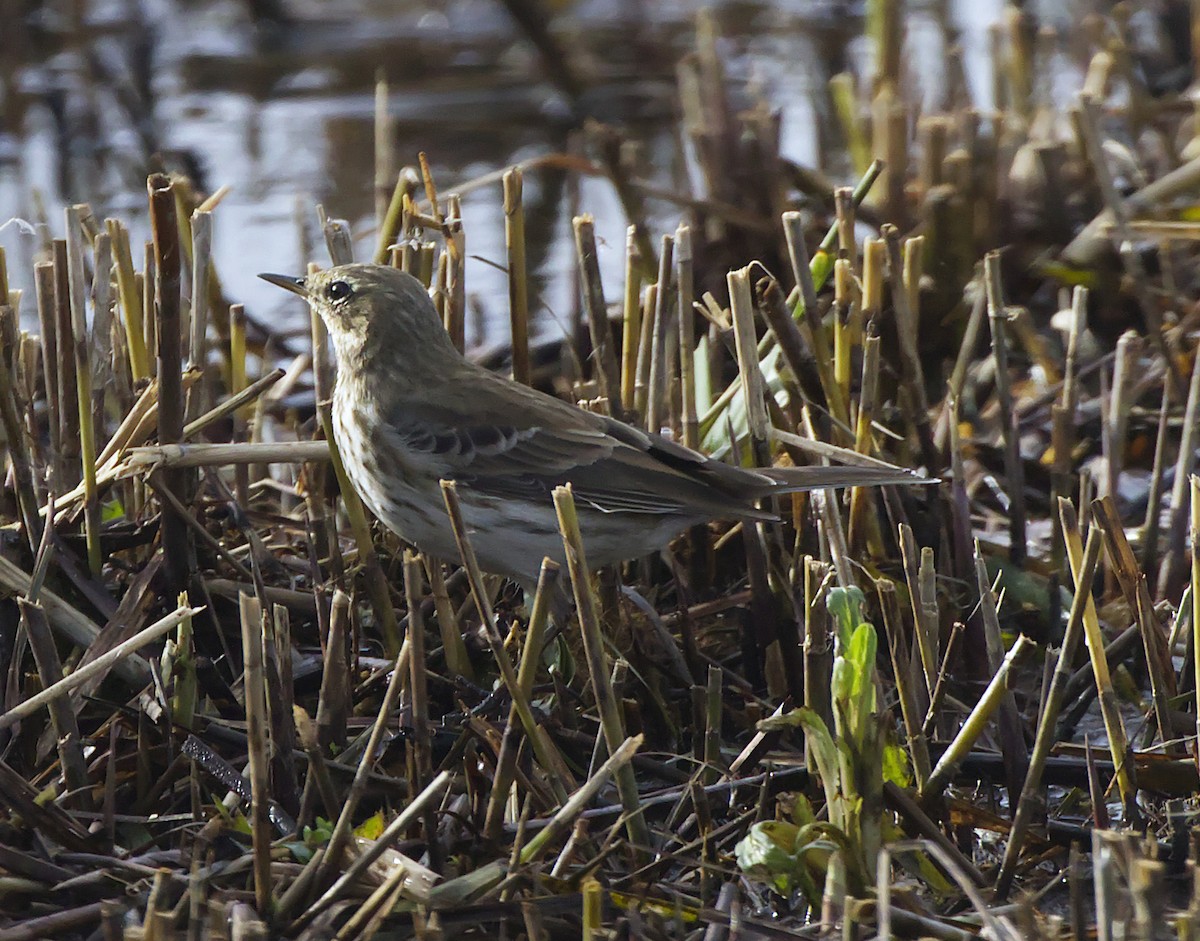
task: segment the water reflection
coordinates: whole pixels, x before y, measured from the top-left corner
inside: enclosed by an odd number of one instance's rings
[[[675,125],[674,63],[691,47],[691,23],[698,4],[681,0],[649,4],[629,0],[580,0],[552,25],[577,53],[568,64],[589,82],[575,113],[567,95],[541,80],[541,64],[498,2],[474,0],[400,4],[374,0],[237,4],[212,0],[184,7],[154,0],[98,2],[88,10],[88,44],[72,45],[70,24],[45,15],[30,22],[28,43],[0,54],[9,95],[6,159],[0,167],[0,218],[37,219],[39,193],[53,234],[61,234],[61,204],[88,200],[99,215],[119,215],[144,237],[144,174],[156,161],[192,174],[203,191],[232,187],[215,214],[215,258],[227,293],[268,326],[285,331],[304,324],[300,306],[254,278],[257,270],[302,271],[304,261],[298,217],[317,246],[314,203],[351,222],[362,260],[373,250],[374,188],[373,81],[378,68],[388,74],[395,154],[404,164],[427,152],[441,191],[505,166],[572,147],[569,131],[580,111],[626,128],[641,141],[642,172],[668,186],[681,187],[695,171],[682,163]],[[851,39],[862,27],[839,2],[726,3],[717,10],[733,79],[753,84],[782,112],[783,155],[803,165],[821,164],[838,172],[823,91],[829,75],[863,52]],[[594,213],[608,300],[619,297],[625,219],[607,181],[542,167],[526,174],[525,190],[535,331],[551,333],[570,323],[577,303],[570,215],[577,210]],[[469,307],[483,311],[482,332],[492,341],[507,335],[501,188],[498,183],[473,190],[464,199]],[[11,226],[0,233],[18,287],[28,278],[35,244]],[[647,206],[654,227],[673,230],[680,207],[651,201]]]

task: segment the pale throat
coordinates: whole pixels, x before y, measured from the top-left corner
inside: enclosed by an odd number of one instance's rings
[[[327,330],[335,351],[339,373],[345,373],[356,367],[361,367],[367,351],[367,338],[364,331],[358,330],[347,330],[335,327]]]

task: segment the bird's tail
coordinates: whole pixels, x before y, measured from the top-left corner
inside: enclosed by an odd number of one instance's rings
[[[881,463],[877,465],[845,465],[759,468],[756,472],[770,479],[771,483],[764,487],[763,495],[779,494],[820,489],[888,485],[933,484],[939,482],[937,478],[925,477],[905,468]]]

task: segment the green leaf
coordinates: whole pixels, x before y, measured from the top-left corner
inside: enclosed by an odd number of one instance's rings
[[[354,835],[366,839],[373,840],[377,839],[384,830],[385,826],[383,815],[381,811],[378,811],[353,830]]]
[[[883,777],[885,781],[893,783],[902,788],[911,786],[912,780],[908,755],[905,749],[898,744],[890,743],[884,746],[883,755]]]
[[[802,726],[800,715],[800,709],[793,709],[780,715],[774,715],[762,718],[755,724],[756,731],[763,732],[780,731],[794,729]]]
[[[852,632],[845,656],[855,668],[856,678],[855,694],[861,691],[863,675],[869,676],[871,670],[874,666],[877,650],[877,635],[873,625],[864,622],[857,625]]]
[[[827,609],[836,622],[839,647],[839,652],[843,652],[845,647],[849,642],[850,636],[854,630],[863,620],[861,613],[862,608],[865,603],[865,597],[860,589],[855,586],[847,588],[838,587],[829,590],[826,601]]]
[[[736,860],[743,872],[763,880],[783,895],[790,895],[796,884],[799,874],[799,862],[794,854],[796,838],[800,828],[786,821],[765,821],[754,824],[746,835],[735,847]]]
[[[499,884],[507,873],[508,865],[507,860],[494,860],[477,869],[435,886],[431,891],[427,904],[431,910],[442,910],[467,903],[480,894],[489,891]]]
[[[327,844],[331,838],[334,828],[334,823],[318,815],[315,826],[308,826],[304,827],[302,835],[305,843],[311,848],[315,848]]]
[[[846,657],[837,657],[833,665],[831,681],[831,693],[835,702],[840,703],[848,707],[851,701],[855,684],[854,666]]]
[[[842,825],[844,818],[844,803],[838,749],[824,721],[811,708],[803,707],[795,711],[798,719],[806,734],[806,743],[810,751],[825,793],[830,821],[836,826]]]
[[[874,627],[868,623],[861,623],[855,629],[850,639],[845,658],[853,667],[850,696],[851,714],[856,734],[862,721],[875,712],[875,685],[873,681],[873,675],[877,646],[877,636]]]
[[[549,643],[543,648],[542,656],[543,664],[547,670],[557,670],[562,678],[565,685],[570,685],[576,675],[576,664],[565,636],[560,633]]]
[[[742,441],[748,433],[748,421],[742,388],[739,380],[727,407],[713,415],[707,415],[701,422],[701,433],[702,451],[713,456],[724,460],[734,447],[729,435],[731,427],[735,441]],[[781,407],[787,407],[789,398],[780,373],[780,351],[774,348],[762,358],[760,363],[767,389]],[[707,367],[702,371],[707,374]]]
[[[283,845],[292,855],[295,860],[303,864],[307,864],[312,858],[315,852],[307,845],[301,841],[285,842]]]
[[[817,816],[808,797],[801,792],[795,792],[791,795],[793,799],[790,815],[794,823],[801,828],[817,822]]]
[[[810,261],[810,268],[814,282],[818,289],[825,284],[834,271],[835,255],[830,252],[822,250],[814,254]],[[794,309],[794,317],[798,320],[803,313],[803,301],[801,300]]]
[[[738,865],[748,876],[769,883],[780,895],[788,896],[798,889],[811,906],[819,904],[822,895],[824,879],[831,855],[840,849],[845,853],[851,851],[851,842],[845,833],[827,821],[815,821],[800,827],[786,821],[757,822],[735,848]]]

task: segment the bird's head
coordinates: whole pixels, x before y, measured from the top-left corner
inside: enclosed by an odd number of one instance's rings
[[[425,355],[437,357],[447,354],[457,354],[423,285],[414,277],[393,267],[367,264],[349,264],[318,271],[301,278],[272,274],[259,274],[260,278],[305,298],[326,324],[340,362],[377,352],[385,353],[421,351],[411,360],[421,360]]]

